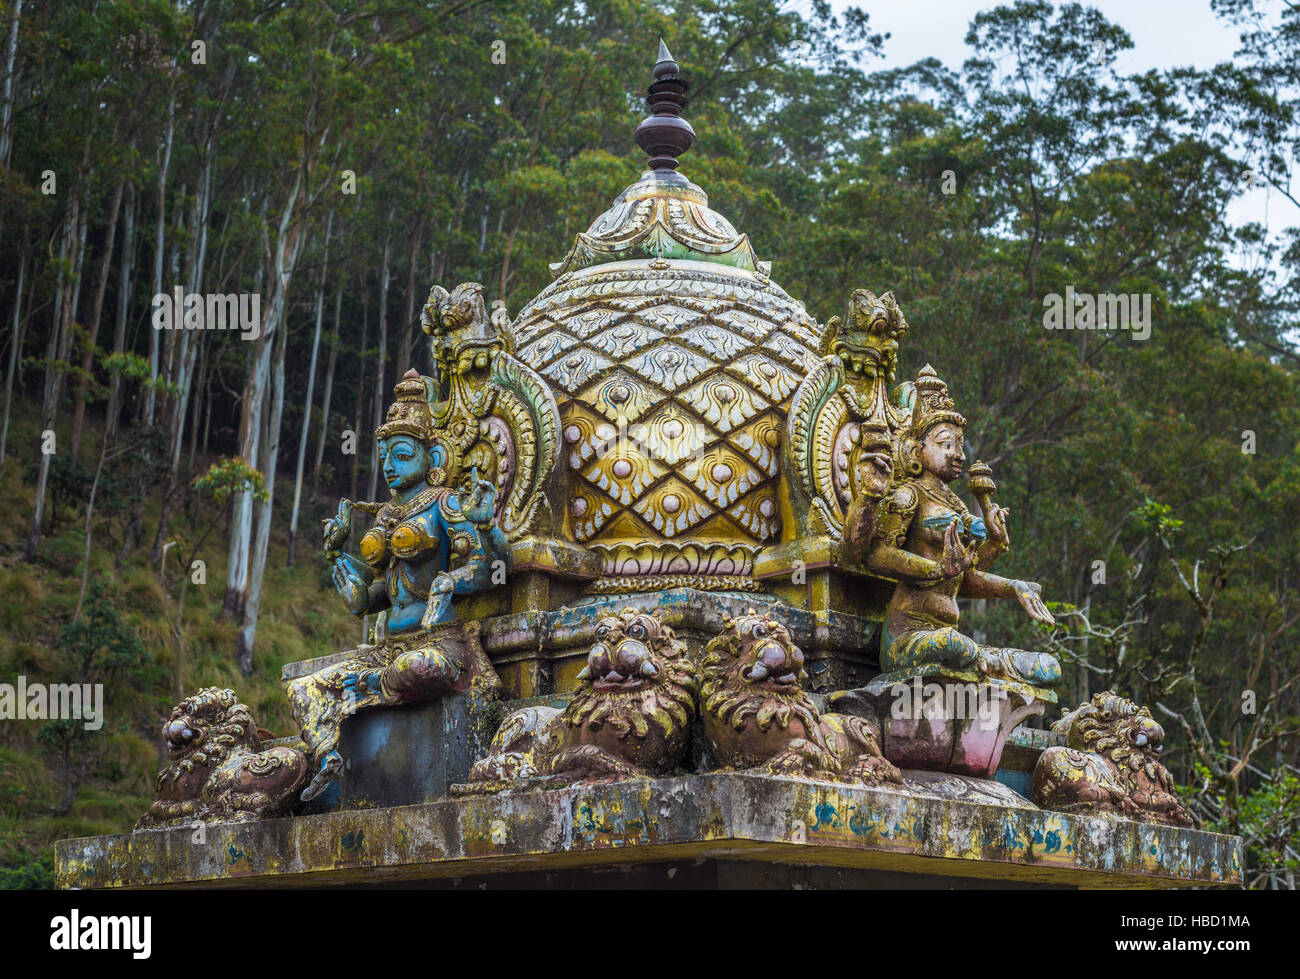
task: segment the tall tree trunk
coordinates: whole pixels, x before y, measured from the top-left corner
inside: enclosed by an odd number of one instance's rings
[[[6,457],[7,439],[11,412],[13,385],[19,362],[22,340],[22,323],[21,319],[22,297],[27,264],[26,233],[24,232],[13,311],[9,358],[6,374],[3,424],[0,428],[0,471],[2,471]]]
[[[66,293],[67,288],[66,261],[67,253],[79,223],[78,194],[74,193],[70,213],[61,238],[53,315],[46,351],[41,419],[41,433],[52,430],[56,409],[56,363],[66,306],[70,300]],[[24,560],[32,560],[39,548],[43,524],[45,499],[51,455],[42,447],[38,471],[33,520],[23,554]]]
[[[418,253],[423,229],[423,218],[421,218],[409,242],[407,257],[408,276],[405,294],[406,302],[406,313],[400,334],[395,373],[398,378],[402,377],[411,366],[411,355],[413,328],[415,320],[416,288],[416,257]]]
[[[317,290],[314,331],[309,364],[309,374],[304,406],[304,412],[299,441],[286,566],[293,567],[295,548],[307,446],[309,440],[311,413],[314,395],[315,376],[323,315],[323,310],[328,264],[330,238],[332,231],[333,211],[328,216],[320,279]]]
[[[521,223],[518,219],[512,227],[507,237],[501,269],[498,296],[501,301],[506,302],[508,298],[509,268],[513,247]]]
[[[168,113],[161,158],[159,164],[156,200],[157,207],[153,288],[154,295],[162,294],[163,290],[163,272],[165,244],[166,185],[174,137],[175,107],[175,94],[174,88],[169,98]],[[150,381],[156,381],[159,373],[160,359],[160,341],[159,330],[150,330]],[[144,406],[144,423],[147,428],[154,424],[156,399],[154,385],[147,389]]]
[[[13,117],[13,107],[15,96],[15,67],[18,42],[20,16],[24,0],[14,0],[5,49],[5,69],[3,93],[0,97],[0,167],[8,167],[11,159],[13,143],[11,128]]]
[[[97,466],[86,505],[84,532],[83,564],[77,601],[72,619],[73,626],[78,623],[82,609],[89,579],[92,548],[92,538],[94,507],[98,487],[100,483],[108,448],[107,439],[102,439]]]
[[[163,497],[158,526],[150,556],[151,564],[160,561],[169,523],[170,510],[175,498],[189,401],[193,388],[194,373],[202,331],[183,329],[176,333],[176,359],[171,379],[179,392],[172,404],[169,453],[170,460],[167,490]],[[189,292],[202,297],[210,203],[213,152],[209,136],[191,218],[191,248],[187,259]]]
[[[92,307],[81,365],[82,374],[76,392],[70,450],[75,457],[79,452],[85,413],[85,406],[89,388],[89,376],[94,364],[94,354],[116,239],[116,231],[125,184],[125,177],[120,177],[116,186],[110,208],[110,218],[105,240],[105,247]]]
[[[280,216],[274,247],[267,241],[265,247],[270,294],[264,313],[258,347],[245,389],[241,415],[241,454],[247,465],[256,469],[261,458],[269,458],[274,464],[274,452],[263,453],[259,444],[268,390],[271,385],[272,356],[287,308],[288,295],[303,239],[303,230],[298,219],[304,196],[303,174],[300,170]],[[221,617],[237,617],[243,622],[238,639],[236,660],[244,676],[251,672],[253,644],[256,622],[256,606],[249,619],[247,609],[254,572],[260,578],[265,559],[266,537],[253,541],[253,499],[250,491],[235,492],[225,598]],[[269,496],[273,493],[273,475],[263,472],[264,488]],[[270,433],[269,440],[278,449],[278,418],[275,431]],[[269,536],[270,504],[264,510]]]
[[[358,492],[359,466],[359,446],[355,443],[361,439],[365,386],[365,352],[368,335],[368,296],[366,276],[363,270],[361,278],[363,317],[363,324],[361,346],[361,359],[359,367],[355,413],[353,455],[350,495],[350,499],[357,500]]]
[[[210,368],[211,358],[206,344],[200,346],[200,357],[195,376],[195,384],[190,423],[190,445],[186,468],[187,480],[193,476],[195,454],[199,438],[200,418],[203,402],[210,400],[207,390],[211,372]]]
[[[319,480],[325,445],[328,437],[332,392],[336,367],[340,332],[341,310],[341,286],[336,286],[334,325],[326,374],[326,379],[322,406],[321,429],[313,471],[312,498],[316,497],[319,489]]]
[[[133,183],[128,182],[126,189],[126,209],[122,249],[122,257],[119,272],[119,290],[113,348],[115,354],[123,352],[125,348],[126,328],[129,310],[135,252],[134,244],[135,236],[134,218],[135,214],[135,196]],[[110,391],[105,420],[106,431],[110,433],[110,444],[115,444],[118,430],[122,384],[120,373],[114,371],[110,383]]]
[[[79,225],[75,241],[75,254],[72,277],[68,285],[70,293],[63,307],[63,324],[60,335],[57,356],[61,368],[55,375],[55,404],[61,405],[65,394],[71,358],[72,345],[75,338],[74,324],[77,320],[86,247],[87,226],[89,221],[89,199],[82,198],[79,205]]]
[[[251,493],[239,492],[233,496],[226,588],[220,617],[242,620],[247,596],[253,511]],[[270,362],[270,339],[263,333],[256,341],[242,398],[240,432],[240,455],[250,467],[256,468],[260,449],[262,401],[268,382]]]
[[[390,277],[391,241],[391,225],[395,209],[390,209],[387,221],[380,282],[379,336],[373,416],[377,427],[381,423],[386,399],[386,388],[385,377],[387,336],[388,332],[387,312]],[[377,497],[379,468],[377,440],[372,439],[371,464],[368,498],[373,501]]]
[[[253,550],[247,599],[244,606],[244,617],[237,638],[237,665],[242,675],[247,676],[253,672],[254,644],[273,513],[274,494],[284,397],[284,365],[287,329],[280,329],[275,341],[274,365],[271,377],[271,411],[263,438],[263,452],[259,467],[265,476],[266,498],[256,503],[256,524],[253,539]]]

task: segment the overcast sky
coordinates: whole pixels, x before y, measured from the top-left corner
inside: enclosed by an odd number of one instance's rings
[[[1119,55],[1115,67],[1121,75],[1185,65],[1203,69],[1232,59],[1238,45],[1238,28],[1215,16],[1208,0],[1094,0],[1086,5],[1099,9],[1108,20],[1125,28],[1135,46]],[[934,56],[951,68],[957,68],[972,53],[963,42],[971,19],[978,11],[998,5],[994,0],[831,0],[837,9],[856,5],[868,11],[873,30],[892,34],[885,44],[884,57],[864,65],[867,69],[905,67],[927,57]],[[1253,190],[1235,201],[1228,212],[1233,223],[1260,222],[1274,232],[1300,224],[1300,210],[1271,188]],[[792,5],[805,11],[811,6],[809,0],[796,0]]]

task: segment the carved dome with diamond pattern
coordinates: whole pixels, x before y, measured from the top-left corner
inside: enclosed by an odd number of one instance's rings
[[[663,48],[648,99],[654,113],[636,133],[643,147],[659,156],[575,242],[565,259],[551,267],[557,279],[522,309],[511,327],[514,354],[548,381],[560,409],[563,457],[570,490],[564,522],[573,539],[601,554],[606,576],[649,575],[748,576],[758,549],[778,539],[782,525],[782,442],[792,395],[819,361],[823,329],[767,275],[771,267],[757,261],[747,238],[710,208],[704,192],[674,169],[694,135],[679,114],[686,86]],[[671,120],[668,136],[654,130],[664,118]]]

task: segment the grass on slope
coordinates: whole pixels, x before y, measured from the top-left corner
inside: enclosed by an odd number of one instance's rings
[[[116,531],[97,519],[93,536],[90,583],[101,583],[121,618],[139,635],[150,661],[140,681],[113,684],[105,692],[104,725],[92,738],[92,754],[70,810],[59,816],[53,811],[65,792],[55,763],[36,738],[44,720],[0,720],[0,887],[52,886],[52,844],[56,839],[127,831],[150,802],[161,755],[159,728],[176,699],[177,646],[172,629],[183,574],[176,554],[189,546],[171,548],[165,581],[147,560],[157,523],[161,500],[146,503],[141,547],[117,568],[114,561]],[[335,508],[322,502],[303,505],[296,567],[285,568],[292,482],[281,480],[276,487],[273,529],[256,636],[253,675],[241,677],[234,662],[236,622],[220,621],[228,546],[224,514],[197,557],[206,562],[206,583],[189,586],[184,615],[183,687],[187,693],[207,685],[232,687],[252,709],[259,725],[280,735],[293,731],[293,724],[279,679],[282,663],[317,656],[356,644],[360,628],[329,585],[317,546],[319,519]],[[77,682],[57,642],[76,605],[84,543],[84,511],[64,519],[55,535],[44,539],[36,561],[20,561],[33,513],[35,488],[21,478],[40,450],[35,413],[16,405],[5,465],[0,472],[0,497],[9,502],[7,519],[0,521],[0,682]],[[183,506],[174,506],[168,534],[196,540],[214,514],[210,503],[193,524]],[[81,455],[82,464],[93,472],[101,431],[87,423]],[[67,429],[58,427],[59,446],[67,445]],[[195,461],[196,472],[203,472],[208,461]]]

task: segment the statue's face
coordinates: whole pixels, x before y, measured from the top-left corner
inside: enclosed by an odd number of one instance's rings
[[[378,450],[384,478],[389,487],[395,492],[408,489],[424,480],[430,466],[428,451],[424,445],[415,438],[405,435],[396,435],[381,441]]]
[[[949,423],[942,423],[933,427],[925,436],[920,446],[919,453],[920,461],[923,468],[946,482],[950,482],[961,475],[964,458],[964,439],[962,429]]]

